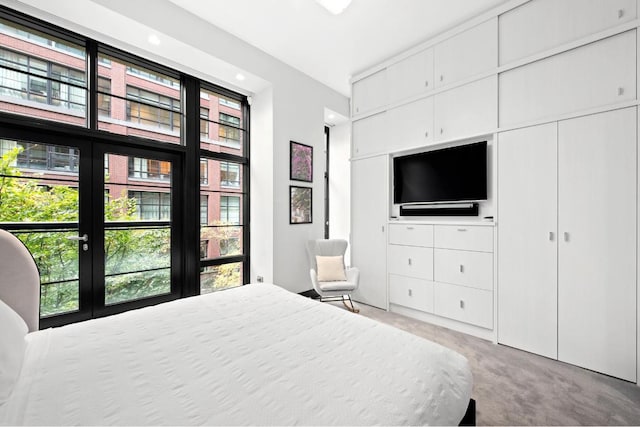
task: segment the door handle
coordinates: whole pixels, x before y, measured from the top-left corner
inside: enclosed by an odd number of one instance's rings
[[[87,242],[89,239],[87,234],[83,234],[82,236],[67,236],[67,238],[68,240],[79,241]]]

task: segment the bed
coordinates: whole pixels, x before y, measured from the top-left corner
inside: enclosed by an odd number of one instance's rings
[[[472,378],[467,360],[459,354],[432,342],[331,305],[305,298],[274,285],[260,283],[172,302],[57,328],[26,333],[26,326],[19,327],[26,335],[21,368],[4,403],[0,393],[0,424],[19,425],[401,425],[458,425],[470,402]],[[5,320],[0,335],[8,333],[12,322]]]

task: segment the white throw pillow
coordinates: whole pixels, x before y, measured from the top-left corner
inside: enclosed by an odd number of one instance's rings
[[[317,268],[317,279],[319,282],[338,281],[346,281],[346,277],[343,256],[316,256]]]
[[[26,346],[25,337],[28,331],[28,327],[22,318],[6,304],[0,300],[0,404],[4,403],[8,398],[20,373],[24,357]]]

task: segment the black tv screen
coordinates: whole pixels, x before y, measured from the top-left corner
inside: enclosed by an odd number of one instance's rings
[[[394,187],[394,203],[398,204],[409,203],[432,202],[476,201],[487,199],[487,141],[425,152],[411,155],[395,157],[393,161]]]

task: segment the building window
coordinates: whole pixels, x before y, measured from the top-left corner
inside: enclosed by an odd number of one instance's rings
[[[219,119],[220,123],[219,130],[219,140],[223,142],[227,142],[237,144],[240,142],[240,129],[236,128],[240,126],[240,118],[223,113],[219,113]]]
[[[203,225],[207,225],[208,223],[208,196],[204,195],[200,195],[200,224]]]
[[[220,219],[221,223],[229,225],[240,225],[240,197],[234,196],[220,196]]]
[[[200,243],[200,259],[207,259],[208,257],[208,250],[209,240],[201,240]]]
[[[74,46],[70,44],[54,38],[50,36],[14,23],[10,23],[4,20],[0,20],[0,32],[7,35],[29,41],[38,44],[59,50],[64,52],[81,58],[85,58],[85,52],[82,48]]]
[[[238,101],[222,97],[219,97],[219,104],[228,107],[238,110],[240,110],[240,104]]]
[[[233,163],[221,161],[220,164],[220,185],[225,187],[240,188],[240,165],[236,163]]]
[[[103,77],[98,77],[98,112],[99,116],[110,117],[111,115],[111,80],[107,78]]]
[[[220,239],[219,242],[220,255],[222,256],[231,255],[235,255],[239,253],[239,239],[236,237],[232,237],[228,238]]]
[[[128,73],[134,75],[166,85],[176,89],[180,89],[180,84],[178,80],[172,79],[165,76],[132,66],[127,66],[126,69]]]
[[[143,158],[129,157],[128,164],[128,174],[129,178],[140,179],[146,179],[166,181],[170,180],[171,174],[171,163],[169,162],[151,159]]]
[[[209,137],[209,109],[207,108],[201,107],[200,110],[200,133],[201,139],[208,139]]]
[[[181,118],[180,111],[180,101],[176,99],[127,85],[127,121],[147,126],[153,128],[157,128],[175,131],[179,131]]]
[[[128,191],[128,197],[135,200],[136,206],[136,211],[137,219],[142,220],[170,220],[171,202],[171,197],[170,193],[135,191]]]
[[[78,150],[70,147],[43,144],[22,142],[17,143],[9,140],[2,140],[0,143],[0,157],[19,146],[23,148],[18,155],[14,166],[20,169],[34,170],[43,170],[55,172],[78,172]]]
[[[208,185],[208,164],[207,160],[201,160],[200,163],[200,185]]]
[[[14,98],[37,102],[80,112],[84,114],[86,103],[86,82],[84,70],[80,70],[57,64],[5,49],[0,47],[0,94]]]

